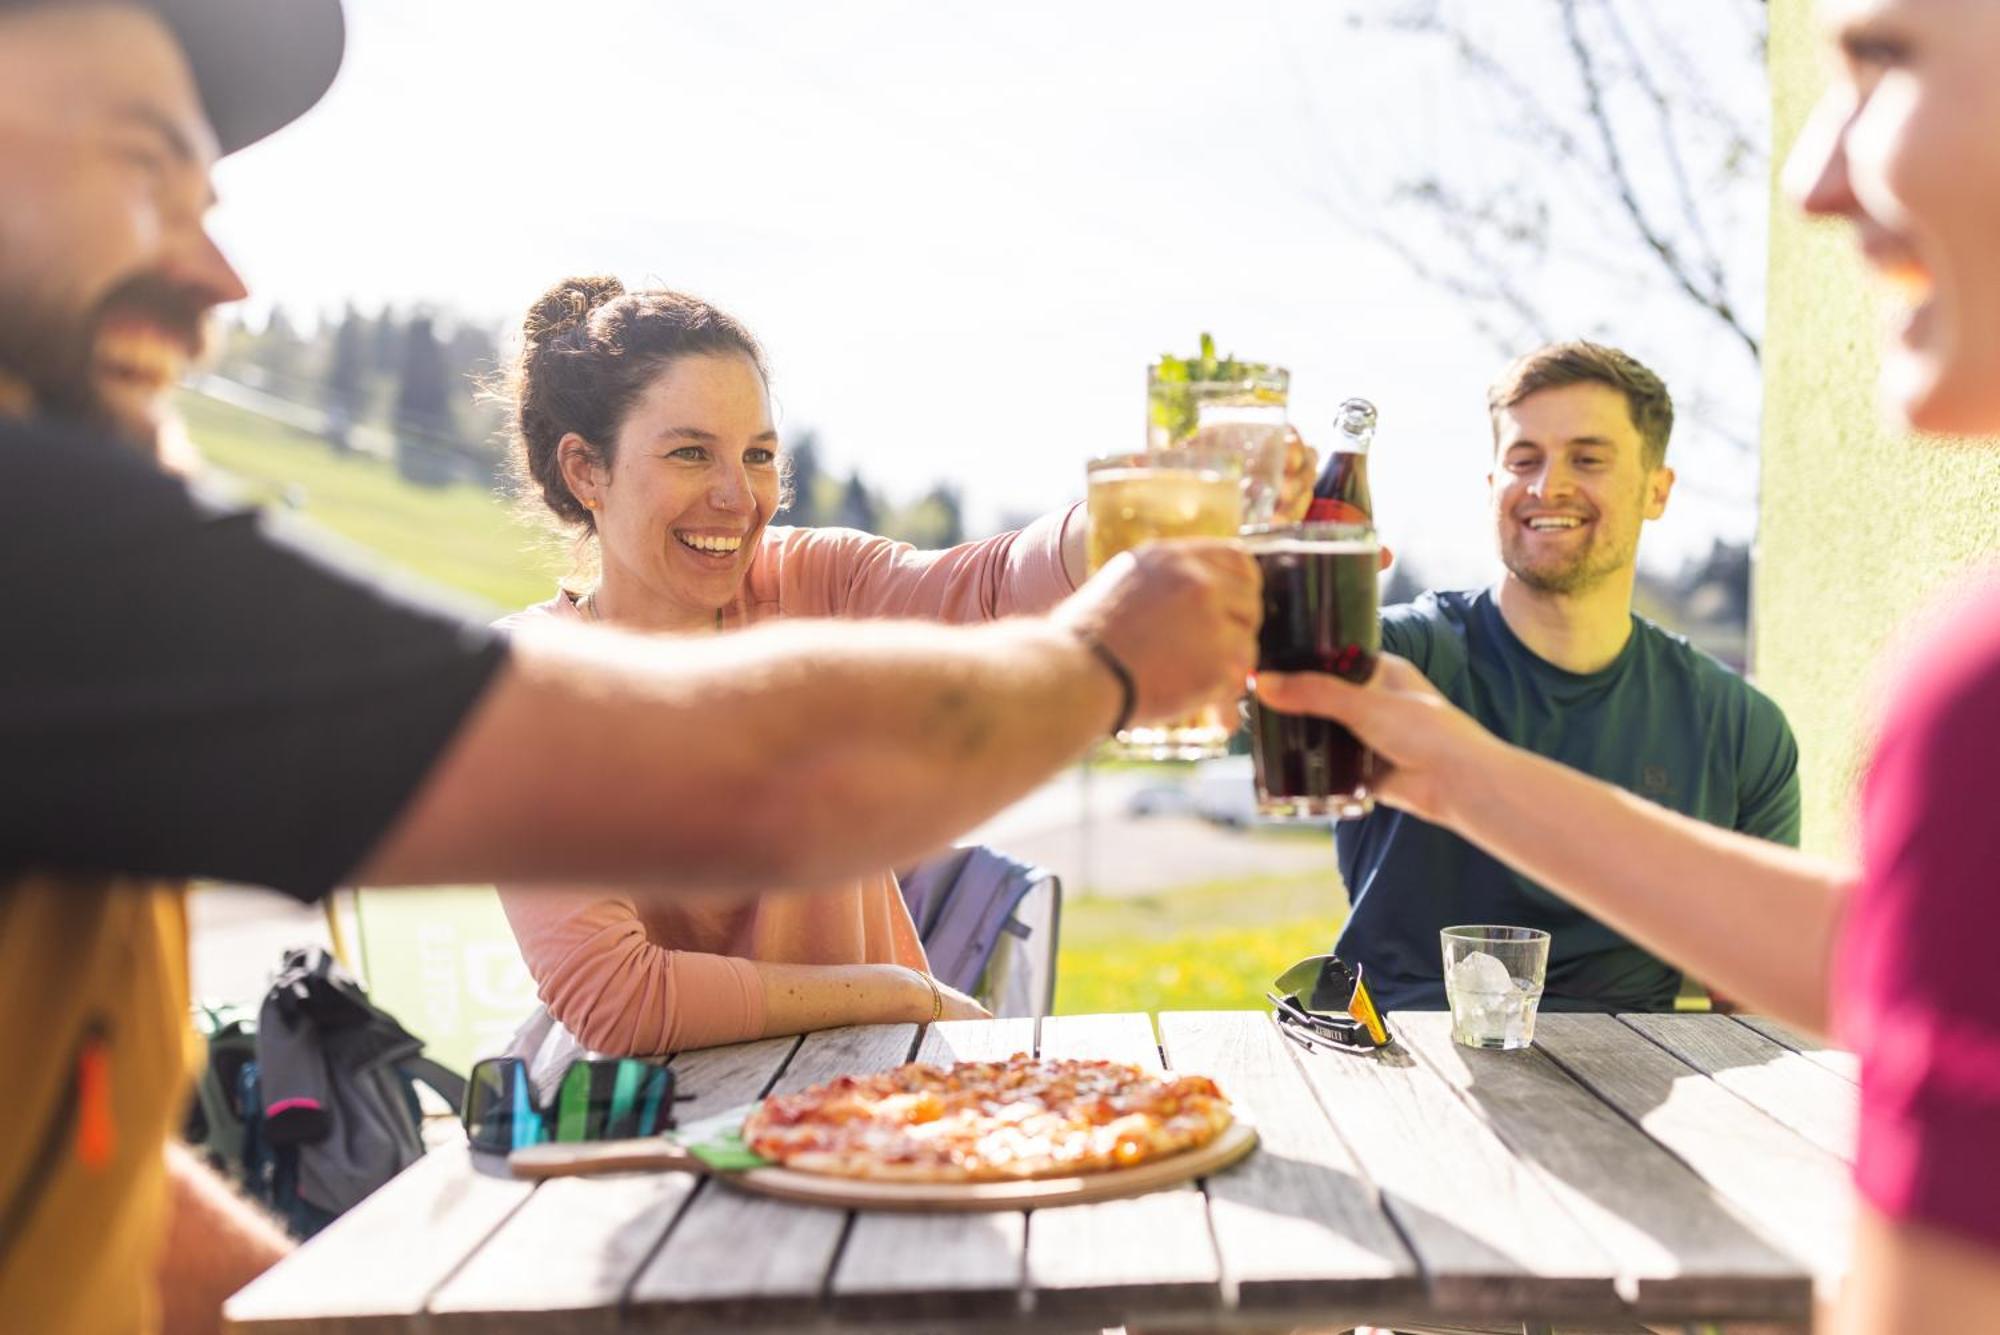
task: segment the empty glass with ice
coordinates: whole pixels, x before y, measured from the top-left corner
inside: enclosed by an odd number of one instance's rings
[[[1549,933],[1536,929],[1489,925],[1447,927],[1440,932],[1446,994],[1452,1017],[1453,1040],[1468,1047],[1504,1050],[1524,1048],[1532,1044],[1535,1014],[1543,988],[1550,938]]]

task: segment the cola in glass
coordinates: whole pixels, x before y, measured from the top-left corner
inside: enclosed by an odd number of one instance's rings
[[[1245,540],[1263,575],[1263,611],[1258,664],[1259,671],[1328,673],[1361,683],[1372,674],[1380,648],[1377,538],[1367,525],[1310,523],[1249,533]],[[1376,756],[1340,724],[1320,717],[1279,713],[1251,698],[1247,706],[1259,810],[1264,816],[1282,819],[1352,818],[1372,810]]]

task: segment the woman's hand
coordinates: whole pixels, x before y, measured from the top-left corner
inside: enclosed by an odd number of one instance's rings
[[[931,979],[918,969],[896,964],[811,965],[753,961],[765,987],[765,1038],[855,1024],[927,1023],[932,1019],[934,1004],[939,1006],[939,1019],[983,1019],[992,1017],[977,1001],[939,982],[934,1003]]]
[[[1477,781],[1482,757],[1503,745],[1475,721],[1449,703],[1417,668],[1395,655],[1383,654],[1370,681],[1358,685],[1330,675],[1259,673],[1255,682],[1259,699],[1270,708],[1288,713],[1321,716],[1343,724],[1389,763],[1389,771],[1373,785],[1378,799],[1427,819],[1449,825],[1454,803],[1466,783]]]
[[[1274,522],[1281,524],[1302,522],[1311,501],[1319,462],[1317,452],[1305,442],[1295,427],[1287,425],[1285,465],[1275,509]]]
[[[899,984],[902,1002],[897,1019],[924,1024],[932,1020],[935,1005],[937,1020],[991,1019],[991,1013],[979,1002],[918,969],[902,966],[879,966],[893,971],[906,981]]]
[[[1319,459],[1316,451],[1302,439],[1296,428],[1288,425],[1286,462],[1273,520],[1277,524],[1293,524],[1303,522],[1312,500],[1317,478]],[[1379,568],[1385,572],[1393,564],[1394,554],[1386,544],[1380,547]]]
[[[943,1006],[939,1020],[976,1020],[993,1018],[991,1012],[975,999],[939,981],[934,980]],[[927,1005],[923,1019],[929,1020],[929,1010]]]

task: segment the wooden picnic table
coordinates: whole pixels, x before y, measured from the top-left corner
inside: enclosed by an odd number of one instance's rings
[[[677,1056],[687,1120],[839,1075],[920,1060],[991,1059],[1019,1052],[1109,1058],[1210,1074],[1257,1125],[1262,1144],[1246,1161],[1202,1183],[1129,1200],[991,1215],[862,1213],[776,1202],[676,1172],[517,1182],[498,1161],[454,1147],[435,1150],[229,1302],[232,1330],[289,1335],[330,1332],[822,1329],[1095,1330],[1106,1325],[1286,1328],[1299,1324],[1457,1324],[1503,1329],[1634,1330],[1637,1323],[1736,1318],[1805,1323],[1816,1287],[1825,1294],[1844,1272],[1852,1206],[1847,1178],[1856,1098],[1854,1061],[1764,1020],[1713,1015],[1541,1015],[1533,1049],[1502,1054],[1456,1047],[1442,1013],[1397,1013],[1397,1043],[1373,1057],[1301,1049],[1260,1011],[1139,1015],[856,1027]]]

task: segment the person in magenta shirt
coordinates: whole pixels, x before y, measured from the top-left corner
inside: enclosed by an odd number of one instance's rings
[[[2000,972],[1989,963],[2000,934],[2000,569],[1976,573],[1899,683],[1862,788],[1859,866],[1836,865],[1685,818],[1496,740],[1437,694],[1411,665],[1390,657],[1362,687],[1323,677],[1263,675],[1257,689],[1270,705],[1342,719],[1394,762],[1381,798],[1455,830],[1655,950],[1773,1015],[1846,1041],[1861,1058],[1861,1111],[1854,1177],[1861,1201],[1850,1275],[1829,1321],[1846,1333],[2000,1331]],[[1786,187],[1807,214],[1849,222],[1866,261],[1902,293],[1909,309],[1884,348],[1883,396],[1908,425],[1941,436],[2000,436],[2000,77],[2000,4],[1992,0],[1822,0],[1837,59],[1833,83],[1792,153]]]
[[[1018,531],[932,553],[854,529],[774,527],[786,489],[761,350],[743,325],[699,299],[663,289],[628,292],[613,278],[572,278],[557,284],[530,308],[510,383],[518,467],[552,518],[596,548],[598,578],[498,623],[518,635],[561,623],[600,621],[646,630],[710,634],[781,617],[918,618],[966,623],[1044,611],[1066,597],[1085,576],[1084,509],[1069,506]],[[980,1005],[933,978],[894,874],[886,868],[851,881],[731,906],[649,902],[645,897],[500,886],[502,902],[547,1011],[568,1034],[527,1031],[516,1051],[539,1039],[542,1074],[552,1074],[571,1037],[587,1050],[648,1055],[843,1024],[983,1016]],[[1306,494],[1311,459],[1300,445],[1291,462],[1292,505]],[[775,820],[811,820],[811,811],[773,813]]]

